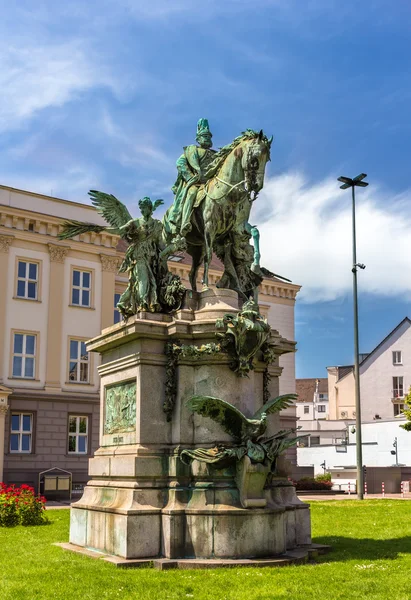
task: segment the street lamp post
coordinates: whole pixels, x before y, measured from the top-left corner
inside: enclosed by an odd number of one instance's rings
[[[365,187],[369,184],[363,181],[367,175],[363,173],[352,179],[342,176],[337,179],[344,184],[339,187],[342,189],[352,188],[352,244],[353,264],[352,268],[353,278],[353,301],[354,335],[354,366],[355,388],[356,426],[356,451],[357,473],[358,487],[357,491],[358,499],[363,499],[364,487],[364,480],[362,456],[361,408],[360,399],[359,359],[358,313],[357,273],[358,268],[365,269],[365,264],[357,263],[356,250],[356,231],[355,198],[355,186]]]
[[[396,461],[395,466],[397,466],[399,465],[398,460],[398,446],[397,437],[395,437],[393,444],[394,450],[391,451],[391,453],[393,456],[394,454],[396,458],[395,459]]]

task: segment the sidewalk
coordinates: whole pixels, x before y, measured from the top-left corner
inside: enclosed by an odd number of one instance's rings
[[[337,494],[323,495],[319,494],[305,495],[298,496],[298,492],[297,495],[300,500],[309,502],[314,501],[344,500],[358,500],[357,495],[353,493],[351,494]],[[396,494],[385,494],[384,498],[381,494],[370,494],[364,495],[364,500],[377,499],[386,499],[407,500],[411,500],[411,493],[405,493],[403,497],[401,493]]]

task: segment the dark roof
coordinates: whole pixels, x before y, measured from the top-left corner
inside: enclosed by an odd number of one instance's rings
[[[344,377],[348,374],[353,371],[354,367],[353,365],[349,365],[345,366],[338,366],[337,369],[337,381],[341,380]]]
[[[296,392],[298,395],[298,402],[313,402],[317,379],[318,379],[319,383],[319,387],[318,389],[319,393],[323,393],[328,394],[328,378],[302,378],[304,379],[296,379]]]

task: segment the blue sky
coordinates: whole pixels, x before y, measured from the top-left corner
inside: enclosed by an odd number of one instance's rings
[[[2,19],[0,23],[0,121],[0,183],[79,201],[87,201],[87,189],[96,188],[115,194],[136,212],[138,199],[144,195],[164,198],[166,207],[172,200],[171,186],[175,177],[175,162],[183,146],[194,141],[197,118],[208,117],[213,132],[215,148],[229,142],[247,126],[273,134],[272,162],[267,167],[265,191],[255,204],[254,221],[261,226],[264,265],[302,285],[296,309],[297,376],[324,376],[326,365],[351,363],[353,359],[352,342],[350,195],[339,190],[336,177],[366,172],[371,186],[358,192],[358,259],[368,267],[359,274],[361,351],[370,351],[405,315],[411,316],[410,202],[411,6],[408,1],[369,0],[365,2],[322,0],[160,0],[107,0],[60,3],[47,0],[8,2],[0,0]]]

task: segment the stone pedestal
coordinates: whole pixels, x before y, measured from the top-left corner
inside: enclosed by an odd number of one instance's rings
[[[188,467],[177,457],[183,448],[209,447],[231,440],[214,421],[194,414],[186,408],[186,401],[195,395],[210,395],[229,401],[250,417],[263,403],[263,375],[266,365],[257,361],[248,378],[240,378],[229,368],[230,356],[220,352],[171,360],[165,349],[168,342],[197,346],[217,342],[215,321],[226,314],[238,312],[237,294],[229,290],[209,290],[198,294],[190,293],[183,308],[174,316],[143,313],[126,322],[103,330],[102,334],[88,343],[88,350],[101,353],[102,361],[99,371],[101,378],[100,446],[89,464],[90,480],[80,501],[73,503],[71,513],[70,542],[75,545],[130,559],[162,557],[169,558],[240,559],[278,556],[292,548],[310,543],[309,506],[298,501],[294,489],[284,480],[274,480],[262,490],[259,469],[249,468],[241,470],[234,464],[220,468],[195,461]],[[273,331],[271,341],[275,344],[276,358],[270,366],[270,396],[278,396],[279,355],[294,350],[294,344]],[[279,429],[278,417],[269,417],[269,435]],[[240,497],[239,481],[247,481],[247,497]]]

